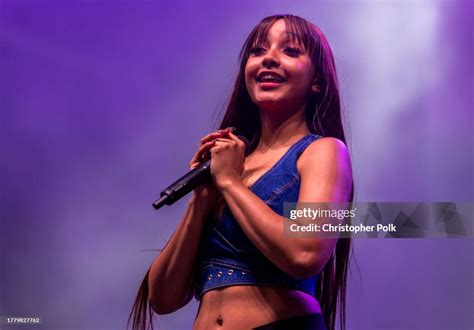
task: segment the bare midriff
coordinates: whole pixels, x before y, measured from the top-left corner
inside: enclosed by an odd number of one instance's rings
[[[250,329],[285,318],[313,313],[321,313],[320,305],[314,297],[306,293],[281,287],[246,285],[239,285],[210,290],[205,293],[202,297],[194,324],[193,330],[210,330],[215,329],[224,330],[234,330]]]

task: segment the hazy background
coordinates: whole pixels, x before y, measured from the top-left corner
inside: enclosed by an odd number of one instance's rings
[[[155,212],[150,205],[166,185],[185,172],[200,138],[212,129],[220,109],[224,106],[237,70],[237,53],[250,30],[262,17],[277,13],[294,13],[314,22],[325,32],[333,47],[340,77],[358,201],[474,201],[473,146],[473,1],[165,1],[52,1],[0,0],[0,144],[2,152],[0,165],[1,209],[0,264],[0,316],[40,317],[44,324],[34,329],[123,329],[140,280],[157,253],[139,251],[163,247],[183,214],[185,200]],[[354,249],[357,265],[353,261],[348,290],[347,329],[473,329],[474,245],[472,239],[356,240]],[[161,329],[191,329],[198,303],[194,302],[173,314],[157,318]]]

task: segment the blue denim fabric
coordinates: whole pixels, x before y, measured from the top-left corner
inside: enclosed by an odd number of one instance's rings
[[[195,292],[195,298],[199,300],[204,292],[221,287],[235,285],[261,285],[282,286],[315,295],[315,287],[318,275],[307,279],[297,279],[284,272],[267,259],[247,237],[238,224],[227,206],[217,224],[212,221],[208,221],[204,229],[199,249],[199,266]],[[278,214],[283,215],[283,202],[297,202],[299,193],[300,181],[296,164],[298,158],[309,144],[322,136],[312,134],[308,134],[293,145],[289,149],[279,160],[252,185],[249,189],[262,199],[266,204]]]

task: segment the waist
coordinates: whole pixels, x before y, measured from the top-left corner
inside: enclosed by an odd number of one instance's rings
[[[201,302],[201,307],[206,307],[210,310],[224,310],[233,311],[234,306],[240,306],[246,309],[251,309],[255,307],[259,307],[254,310],[258,311],[262,308],[267,309],[269,308],[279,312],[287,314],[293,311],[303,314],[302,312],[313,313],[321,313],[321,309],[319,303],[315,297],[304,292],[282,287],[259,285],[241,285],[226,287],[206,292],[202,297]]]
[[[231,286],[209,291],[203,294],[200,304],[198,314],[196,320],[196,325],[201,324],[197,328],[206,328],[205,324],[206,320],[214,320],[218,315],[229,328],[237,328],[248,329],[284,318],[305,314],[317,313],[321,313],[321,309],[319,304],[315,297],[300,291],[292,290],[288,288],[280,287],[253,285],[241,285],[237,286]]]

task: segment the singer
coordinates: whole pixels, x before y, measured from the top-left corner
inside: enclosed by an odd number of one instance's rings
[[[286,237],[283,228],[283,202],[344,202],[353,200],[352,169],[341,118],[341,108],[335,64],[330,46],[325,36],[316,26],[302,18],[291,15],[275,15],[264,18],[251,32],[240,53],[240,67],[231,96],[219,130],[203,137],[190,163],[191,170],[210,158],[212,180],[194,189],[183,218],[171,238],[149,268],[139,290],[129,318],[134,329],[145,329],[148,320],[151,325],[153,312],[160,314],[171,313],[186,305],[193,297],[199,301],[199,307],[194,323],[194,329],[334,329],[338,311],[341,328],[345,328],[345,295],[348,263],[351,239]],[[247,155],[244,144],[236,134],[245,136],[249,142]]]

